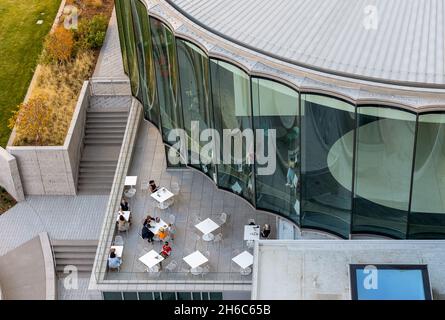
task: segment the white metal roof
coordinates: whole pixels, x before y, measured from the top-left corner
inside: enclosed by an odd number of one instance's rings
[[[206,29],[244,46],[289,62],[321,71],[337,74],[368,79],[386,80],[408,84],[422,84],[437,86],[445,86],[445,0],[247,0],[166,0]]]

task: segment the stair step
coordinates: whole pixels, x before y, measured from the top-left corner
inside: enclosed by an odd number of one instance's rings
[[[102,117],[106,118],[115,117],[119,117],[125,119],[129,118],[128,117],[128,112],[116,111],[101,111],[93,110],[95,111],[89,110],[87,112],[87,116],[90,117]]]
[[[126,123],[113,123],[95,122],[91,124],[86,124],[86,130],[97,129],[124,129],[124,131],[126,127]]]
[[[81,174],[83,173],[87,174],[92,173],[99,173],[103,174],[108,173],[114,175],[116,167],[117,166],[109,167],[102,167],[99,165],[95,167],[80,167],[79,171]]]
[[[90,278],[92,270],[90,271],[78,271],[77,274],[78,278]],[[69,275],[62,272],[56,270],[56,273],[59,279],[64,279],[64,278]]]
[[[94,259],[89,258],[87,259],[68,258],[58,259],[56,257],[56,266],[59,265],[66,265],[85,266],[92,266],[94,263]]]
[[[77,193],[80,195],[109,195],[111,191],[111,187],[107,189],[91,189],[78,187]]]
[[[112,109],[110,108],[89,108],[87,109],[87,113],[116,113],[114,112],[123,113],[129,113],[129,107],[113,107]],[[99,98],[100,100],[100,97],[96,96],[97,97],[93,97],[93,99]],[[104,99],[107,100],[106,96]]]
[[[95,258],[95,252],[55,252],[55,258],[58,262],[59,259],[90,259],[94,260]]]
[[[58,246],[53,249],[55,254],[62,253],[94,253],[97,251],[97,247],[83,246],[79,247],[73,246]]]
[[[117,139],[122,140],[123,138],[123,134],[108,132],[110,133],[100,133],[86,134],[85,139]]]
[[[105,167],[114,167],[116,166],[118,161],[116,160],[81,160],[80,165],[80,167],[85,167],[83,168],[90,167],[94,167],[98,166]]]
[[[101,139],[85,139],[84,144],[87,145],[107,145],[112,146],[110,145],[115,145],[117,146],[122,144],[122,139],[118,140],[114,139],[113,140]]]
[[[86,123],[88,124],[97,123],[101,124],[105,123],[112,124],[125,124],[127,123],[127,119],[115,118],[106,118],[100,117],[102,118],[96,117],[98,118],[93,118],[87,117]]]
[[[86,184],[84,183],[93,184],[108,183],[112,183],[114,178],[114,175],[102,176],[86,176],[82,175],[81,177],[80,175],[78,182],[81,184]]]
[[[93,246],[97,247],[99,243],[100,242],[96,239],[82,240],[72,240],[56,239],[52,239],[50,243],[54,246],[52,247],[67,246],[71,247],[74,246]]]
[[[91,134],[97,134],[95,133],[101,134],[105,133],[120,134],[123,136],[125,133],[125,129],[127,129],[123,126],[121,127],[115,127],[117,128],[111,127],[103,127],[91,128],[87,128],[85,132],[86,135]]]
[[[91,272],[93,268],[93,265],[75,265],[77,269],[78,272]],[[56,265],[56,272],[61,273],[65,272],[64,271],[65,265]]]

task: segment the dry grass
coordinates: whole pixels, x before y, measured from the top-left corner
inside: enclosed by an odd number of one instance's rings
[[[83,82],[89,78],[93,69],[96,57],[93,52],[89,51],[79,52],[75,59],[64,65],[52,64],[46,65],[42,65],[38,76],[36,85],[32,91],[31,98],[39,96],[44,96],[50,109],[52,119],[51,124],[42,141],[43,145],[63,145],[72,117]],[[17,135],[14,142],[15,145],[22,145],[33,144],[25,137]]]

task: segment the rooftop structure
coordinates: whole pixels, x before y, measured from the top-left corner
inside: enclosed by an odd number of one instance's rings
[[[170,4],[201,27],[236,44],[264,54],[273,58],[316,71],[358,79],[412,86],[445,88],[445,26],[443,22],[445,18],[445,6],[442,0],[420,1],[389,1],[381,0],[369,1],[339,0],[335,1],[309,0],[287,1],[249,0],[245,1],[227,0],[206,1],[192,0],[168,0]]]
[[[433,299],[443,299],[445,292],[445,273],[442,266],[445,258],[445,241],[409,241],[373,240],[329,241],[318,240],[278,241],[260,241],[255,249],[256,260],[254,264],[254,285],[252,291],[252,299],[265,300],[283,299],[296,300],[351,300],[351,290],[350,265],[358,264],[373,265],[385,264],[394,265],[426,265],[433,295]],[[377,288],[379,283],[377,277]],[[273,273],[274,277],[269,276]]]

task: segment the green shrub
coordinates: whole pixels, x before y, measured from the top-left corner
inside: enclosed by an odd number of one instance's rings
[[[101,47],[104,41],[107,27],[108,23],[108,19],[104,15],[100,14],[94,16],[91,20],[85,21],[80,21],[78,29],[76,33],[76,40],[77,44],[80,49],[96,49]]]

